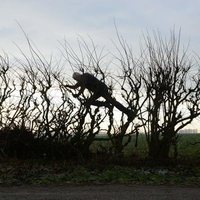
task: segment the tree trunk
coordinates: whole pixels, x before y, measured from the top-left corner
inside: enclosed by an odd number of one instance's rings
[[[152,140],[149,145],[149,158],[150,158],[154,160],[165,160],[169,159],[170,145],[170,143],[166,141],[162,140],[157,140],[156,142]]]

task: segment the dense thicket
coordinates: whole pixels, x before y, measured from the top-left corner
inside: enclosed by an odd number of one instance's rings
[[[8,56],[0,56],[0,153],[2,157],[11,157],[26,158],[33,157],[63,159],[74,158],[83,159],[90,156],[91,152],[90,148],[95,140],[110,140],[110,146],[106,151],[113,156],[123,156],[124,149],[130,142],[134,135],[138,136],[139,132],[145,133],[149,151],[149,157],[156,159],[165,159],[169,157],[170,147],[175,146],[175,157],[177,153],[176,147],[178,131],[182,129],[200,115],[200,80],[198,60],[187,56],[186,51],[181,51],[180,36],[176,37],[173,32],[169,40],[163,40],[159,34],[152,38],[147,36],[139,58],[133,57],[133,51],[123,38],[118,34],[117,54],[112,58],[115,65],[105,66],[104,61],[108,58],[93,43],[89,44],[81,40],[78,45],[79,49],[72,49],[66,41],[62,44],[64,60],[68,67],[61,69],[59,62],[48,60],[33,48],[29,40],[29,56],[22,52],[23,58],[11,62]],[[68,75],[73,73],[71,69],[82,73],[87,72],[92,74],[107,85],[113,96],[134,113],[131,119],[113,107],[86,106],[85,102],[93,95],[90,91],[86,91],[76,99],[74,95],[78,92],[64,86],[68,83],[72,84],[72,80]],[[99,151],[105,152],[105,147],[101,145]],[[100,137],[103,132],[107,137]],[[135,142],[137,146],[137,136]]]

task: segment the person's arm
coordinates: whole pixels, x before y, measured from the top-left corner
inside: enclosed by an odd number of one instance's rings
[[[70,85],[66,84],[65,87],[67,87],[71,89],[78,89],[76,88],[80,87],[80,83],[77,82],[75,85]]]
[[[78,94],[75,94],[72,96],[77,97],[78,97],[84,92],[85,88],[86,87],[81,86],[80,90],[79,90]]]
[[[66,83],[65,87],[67,87],[71,89],[78,89],[76,88],[81,87],[78,93],[79,94],[75,94],[72,96],[76,97],[79,97],[81,93],[82,94],[84,91],[85,87],[80,84],[80,82],[78,82],[74,85],[67,85]]]

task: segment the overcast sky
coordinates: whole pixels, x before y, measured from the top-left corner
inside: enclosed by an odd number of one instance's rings
[[[158,30],[164,35],[168,35],[171,29],[175,26],[177,30],[181,27],[182,33],[182,42],[187,45],[190,41],[190,49],[200,52],[200,4],[200,0],[191,0],[189,1],[179,0],[99,0],[0,0],[0,50],[4,50],[9,53],[14,53],[16,49],[13,42],[19,44],[23,48],[25,40],[22,32],[17,24],[18,21],[25,31],[38,47],[42,51],[52,53],[59,47],[58,41],[62,41],[64,37],[70,42],[76,39],[78,35],[85,37],[89,35],[98,43],[109,46],[110,40],[116,37],[114,25],[114,19],[119,30],[126,39],[137,46],[139,39],[144,32],[154,30]]]
[[[55,52],[60,46],[58,41],[61,41],[65,38],[73,46],[74,42],[78,36],[87,37],[88,35],[94,39],[95,43],[111,48],[112,44],[111,40],[117,37],[114,25],[114,21],[116,22],[119,32],[136,48],[142,36],[146,31],[159,30],[163,36],[167,36],[174,27],[178,30],[181,28],[182,43],[186,45],[190,42],[190,49],[200,54],[200,0],[113,0],[0,0],[0,54],[3,50],[10,55],[16,55],[17,49],[14,43],[17,43],[25,51],[26,41],[22,31],[17,23],[21,25],[29,37],[44,54],[50,54]]]

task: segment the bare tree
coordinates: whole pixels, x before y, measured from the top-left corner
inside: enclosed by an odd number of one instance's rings
[[[139,102],[140,96],[141,78],[138,72],[139,77],[135,74],[136,70],[135,65],[133,58],[132,52],[127,44],[119,37],[118,37],[120,45],[118,49],[121,57],[116,57],[120,64],[122,73],[120,76],[116,76],[116,78],[111,74],[112,70],[109,71],[104,65],[103,60],[105,57],[102,50],[98,51],[98,49],[90,39],[91,45],[87,44],[84,40],[78,41],[79,52],[75,52],[67,42],[63,45],[64,49],[64,54],[66,59],[73,69],[75,69],[81,72],[88,72],[96,77],[108,86],[110,94],[113,96],[113,85],[117,83],[120,87],[116,88],[118,92],[121,90],[121,94],[116,97],[109,97],[112,99],[110,107],[105,106],[104,113],[108,120],[108,126],[107,130],[105,130],[111,141],[113,150],[116,155],[122,155],[124,147],[128,145],[131,140],[131,136],[138,131],[138,125],[132,123],[137,118],[139,110],[143,103]],[[121,111],[121,118],[120,123],[114,120],[116,115],[113,108],[115,104]],[[100,109],[104,104],[98,101],[99,104],[96,103],[96,107]],[[83,97],[78,99],[81,102],[86,100],[83,93],[81,97]],[[125,105],[125,106],[114,99],[117,98],[121,99]],[[92,92],[88,98],[89,100],[92,96]],[[72,88],[75,86],[69,86]],[[112,107],[112,102],[114,102]],[[127,140],[124,139],[125,136]]]
[[[137,147],[137,140],[139,132],[139,128],[142,126],[139,122],[138,118],[140,113],[140,111],[144,104],[146,100],[143,96],[141,88],[142,86],[142,79],[141,75],[138,70],[138,65],[135,58],[134,59],[133,51],[130,45],[128,45],[125,39],[119,34],[118,30],[116,30],[117,34],[117,42],[119,42],[115,44],[118,54],[114,56],[117,64],[116,69],[119,65],[120,73],[114,79],[118,86],[116,89],[119,93],[117,98],[120,98],[127,110],[131,110],[131,117],[127,117],[124,112],[121,113],[121,117],[119,122],[117,122],[117,126],[114,122],[114,116],[112,112],[109,113],[109,120],[110,122],[108,128],[108,134],[111,139],[114,149],[116,155],[121,155],[125,147],[129,144],[131,140],[133,135],[136,135],[136,139],[135,144]]]
[[[12,75],[13,71],[12,67],[10,63],[9,57],[6,55],[2,56],[0,56],[0,128],[4,128],[5,126],[9,126],[8,121],[10,122],[11,116],[9,115],[12,115],[12,105],[11,100],[13,95],[16,90],[16,85],[14,79],[14,78]]]
[[[82,92],[77,92],[76,88],[72,87],[66,87],[66,85],[73,85],[70,80],[64,81],[67,78],[62,78],[60,77],[58,81],[64,86],[62,87],[71,94],[71,98],[75,100],[77,105],[75,114],[72,116],[71,127],[69,132],[70,136],[69,140],[71,145],[78,152],[79,156],[83,155],[88,156],[90,152],[90,146],[94,141],[96,135],[102,131],[102,125],[107,117],[109,108],[102,106],[88,106],[87,101],[88,103],[93,95],[92,91],[87,90]],[[80,72],[80,74],[87,72],[91,74],[103,83],[108,84],[108,90],[112,91],[111,90],[111,85],[106,83],[107,79],[106,78],[108,75],[107,68],[102,69],[101,64],[104,57],[102,48],[99,52],[98,46],[96,46],[91,39],[88,45],[85,40],[79,38],[78,43],[78,49],[75,51],[66,40],[62,46],[64,50],[63,53],[65,59],[71,67],[72,71]],[[102,103],[101,105],[107,105]]]
[[[149,156],[155,159],[165,159],[169,157],[170,149],[173,145],[176,145],[178,131],[185,127],[187,125],[191,123],[194,119],[200,115],[200,79],[198,65],[194,59],[188,57],[186,51],[180,51],[180,32],[178,36],[176,36],[175,32],[172,32],[169,41],[163,39],[159,33],[154,35],[154,40],[149,36],[146,37],[146,48],[143,52],[141,62],[141,67],[145,92],[147,96],[147,100],[145,104],[145,113],[141,114],[141,120],[143,123],[149,150]]]

